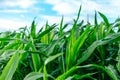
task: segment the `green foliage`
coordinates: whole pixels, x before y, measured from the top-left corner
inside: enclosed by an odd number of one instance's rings
[[[16,51],[13,56],[12,56],[7,64],[4,68],[2,73],[0,77],[0,80],[11,80],[13,76],[14,72],[15,73],[19,60],[19,55],[18,51]]]
[[[83,20],[81,21],[79,20],[81,9],[81,5],[77,16],[72,25],[68,23],[64,24],[64,19],[63,15],[60,24],[56,24],[50,25],[46,21],[46,25],[43,27],[37,32],[36,25],[35,21],[33,21],[29,30],[27,27],[21,28],[17,31],[11,32],[1,32],[0,35],[0,80],[120,80],[120,26],[120,21],[118,18],[114,23],[110,23],[106,16],[103,13],[99,12],[95,12],[94,23],[95,24],[86,23],[85,24]],[[100,24],[97,19],[97,14],[99,14],[103,20]],[[71,27],[72,28],[68,29],[67,28],[71,26]]]

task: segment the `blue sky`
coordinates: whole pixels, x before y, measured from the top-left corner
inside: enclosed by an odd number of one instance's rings
[[[0,31],[5,30],[15,30],[21,27],[28,26],[30,26],[31,23],[36,16],[36,21],[38,29],[39,28],[44,25],[47,20],[48,20],[49,24],[58,23],[59,23],[62,15],[64,16],[65,22],[71,22],[76,16],[80,5],[82,4],[82,10],[80,18],[81,19],[87,20],[87,15],[89,15],[89,19],[92,23],[94,20],[94,14],[95,10],[98,11],[99,11],[105,14],[112,23],[116,18],[118,18],[120,14],[120,4],[119,6],[120,0],[0,0]],[[98,20],[101,20],[99,17]]]

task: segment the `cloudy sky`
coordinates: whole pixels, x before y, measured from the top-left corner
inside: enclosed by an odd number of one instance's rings
[[[39,28],[40,27],[48,20],[48,21],[50,24],[55,23],[59,23],[62,15],[65,19],[65,22],[69,22],[73,20],[76,16],[80,5],[82,4],[82,10],[80,18],[81,19],[87,20],[87,15],[89,15],[89,19],[92,23],[94,20],[94,14],[95,10],[104,13],[106,16],[107,14],[108,19],[112,22],[117,18],[120,16],[120,4],[119,6],[120,0],[0,0],[0,30],[14,30],[27,25],[28,26],[30,26],[31,23],[34,18],[35,18],[36,22]]]

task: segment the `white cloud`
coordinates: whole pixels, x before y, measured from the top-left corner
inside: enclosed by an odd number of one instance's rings
[[[61,15],[61,14],[64,15],[69,15],[73,14],[77,12],[78,8],[77,6],[73,5],[70,4],[66,2],[61,2],[63,3],[58,4],[53,7],[53,10],[57,11],[57,13]],[[76,7],[76,9],[74,8]]]
[[[55,1],[51,0],[45,0],[46,3],[54,5],[58,4],[62,2],[61,0],[53,0]]]
[[[84,10],[90,11],[99,10],[102,6],[98,4],[94,1],[88,0],[82,0],[82,5]]]
[[[25,17],[22,13],[20,16],[21,18],[25,18]]]
[[[110,5],[118,7],[120,7],[120,0],[110,0],[109,3],[110,1]]]
[[[70,1],[66,0],[56,0],[54,1],[50,0],[46,0],[45,2],[52,5],[53,6],[52,9],[53,10],[57,12],[59,16],[60,15],[70,15],[76,13],[79,7],[79,6],[75,4],[76,0],[72,1],[74,0]],[[74,2],[74,3],[73,4],[73,2]]]
[[[112,0],[100,1],[98,2],[94,0],[56,0],[54,1],[50,0],[46,0],[46,3],[51,4],[53,6],[52,9],[53,10],[57,12],[59,14],[57,15],[73,16],[77,15],[78,10],[80,5],[82,4],[82,10],[81,14],[83,18],[84,16],[84,20],[87,15],[91,16],[90,17],[90,20],[94,19],[94,16],[95,10],[98,11],[99,11],[105,14],[107,17],[112,19],[113,21],[115,17],[116,18],[120,15],[119,11],[120,13],[120,9],[119,6],[120,8],[119,2],[120,4],[120,0],[115,0],[117,1]]]
[[[40,10],[41,11],[45,11],[43,10],[45,9],[39,8],[34,7],[36,8],[26,9],[4,9],[0,10],[0,13],[29,13],[38,14]]]
[[[9,10],[0,10],[1,13],[27,13],[29,11],[25,10],[19,10],[15,9],[13,10],[7,9]]]
[[[4,0],[0,1],[0,12],[5,13],[29,13],[38,14],[40,10],[41,11],[44,11],[44,9],[40,7],[36,7],[36,4],[40,4],[40,2],[36,0]]]
[[[93,24],[94,18],[94,14],[95,10],[99,10],[97,11],[101,10],[101,8],[102,6],[98,4],[94,1],[90,0],[56,0],[56,2],[54,2],[50,0],[46,0],[47,3],[52,5],[53,6],[52,9],[53,10],[57,12],[59,16],[60,15],[64,15],[67,20],[71,20],[71,18],[76,17],[74,16],[78,16],[77,15],[80,5],[82,5],[82,9],[80,19],[83,19],[87,21],[87,16],[89,13],[89,20],[93,20],[91,21]],[[52,17],[53,22],[54,21],[58,21],[53,19],[55,18],[56,20],[56,17]],[[45,17],[49,19],[51,17]],[[50,20],[51,22],[51,19]]]
[[[29,22],[21,21],[12,20],[4,19],[0,19],[0,28],[6,30],[15,30],[21,27],[29,26],[30,25]]]
[[[82,11],[87,11],[87,12],[91,11],[95,11],[96,10],[101,9],[101,6],[94,1],[88,0],[55,0],[55,2],[51,0],[46,0],[46,3],[53,5],[53,8],[51,8],[59,14],[62,15],[73,15],[77,14],[78,10],[80,5],[82,4]]]
[[[51,24],[52,24],[56,23],[59,24],[61,20],[62,16],[54,16],[44,15],[40,15],[40,16],[44,21],[48,21],[50,25]],[[70,22],[74,20],[73,19],[76,17],[74,16],[70,17],[68,16],[64,16],[64,23]]]
[[[0,2],[1,7],[16,7],[25,8],[23,9],[28,8],[32,6],[38,2],[35,0],[4,0]]]

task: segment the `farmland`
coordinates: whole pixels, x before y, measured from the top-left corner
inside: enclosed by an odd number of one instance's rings
[[[0,80],[120,80],[120,18],[116,19],[113,23],[109,23],[108,19],[107,18],[103,13],[99,12],[95,12],[94,20],[94,24],[89,23],[84,23],[84,20],[80,21],[79,18],[80,18],[81,6],[80,8],[77,17],[73,20],[73,24],[68,24],[70,23],[63,24],[64,20],[64,17],[61,17],[61,19],[60,24],[57,24],[49,25],[47,21],[45,26],[44,26],[37,32],[35,20],[32,23],[30,28],[26,27],[23,27],[18,30],[12,32],[12,31],[1,32],[0,35]],[[97,15],[98,15],[104,20],[99,23],[98,23],[97,19]],[[69,30],[65,30],[68,26],[71,27]]]

